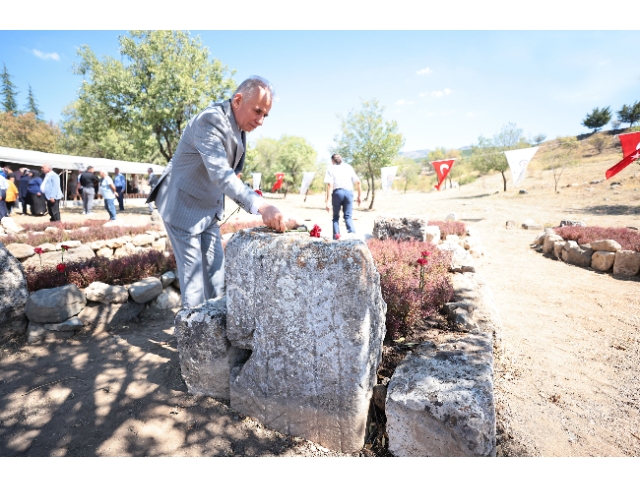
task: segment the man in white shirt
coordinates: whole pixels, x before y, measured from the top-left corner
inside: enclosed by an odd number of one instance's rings
[[[4,172],[0,170],[0,220],[8,215],[8,211],[6,205],[6,192],[8,189],[8,183],[4,176]]]
[[[350,164],[342,163],[342,157],[338,154],[331,155],[332,166],[328,168],[324,180],[327,185],[326,190],[325,205],[328,212],[330,211],[328,204],[329,197],[331,196],[333,211],[333,240],[339,239],[339,224],[340,210],[342,209],[348,233],[355,233],[352,217],[353,203],[353,187],[355,183],[358,192],[357,199],[358,207],[361,202],[361,182]]]
[[[45,175],[40,188],[45,198],[49,215],[50,215],[50,221],[60,221],[59,202],[63,197],[63,194],[61,188],[59,176],[53,171],[50,165],[46,164],[42,166],[42,171]]]

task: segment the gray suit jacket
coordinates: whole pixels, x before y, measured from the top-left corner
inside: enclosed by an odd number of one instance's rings
[[[224,213],[224,194],[228,196],[246,211],[250,212],[252,205],[259,200],[259,196],[241,182],[237,175],[242,171],[245,150],[243,136],[236,123],[229,100],[209,107],[190,120],[182,135],[175,153],[156,185],[151,192],[147,202],[155,201],[159,212],[165,222],[179,229],[193,233],[200,233],[214,222],[222,220]]]

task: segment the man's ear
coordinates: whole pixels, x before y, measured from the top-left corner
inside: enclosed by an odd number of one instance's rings
[[[232,102],[235,105],[233,106],[239,107],[243,99],[242,93],[236,93],[233,97]]]

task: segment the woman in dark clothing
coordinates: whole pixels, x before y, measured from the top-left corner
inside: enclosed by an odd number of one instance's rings
[[[32,215],[37,216],[43,216],[47,211],[46,202],[45,198],[40,189],[42,182],[39,172],[35,170],[29,172],[30,176],[27,191],[28,189],[28,203],[31,207]]]

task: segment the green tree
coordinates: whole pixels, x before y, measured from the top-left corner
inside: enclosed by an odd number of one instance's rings
[[[374,208],[375,192],[374,178],[380,175],[381,168],[392,164],[404,144],[404,137],[398,132],[397,121],[385,121],[383,117],[384,109],[376,99],[362,102],[362,108],[358,111],[352,110],[346,118],[341,118],[341,124],[342,134],[335,137],[334,141],[336,145],[330,150],[335,153],[339,153],[346,162],[350,163],[357,169],[364,173],[371,189],[371,201],[368,209]]]
[[[37,119],[41,119],[42,112],[39,109],[34,95],[32,89],[31,85],[29,85],[27,101],[26,112],[29,113],[33,113]]]
[[[480,136],[477,145],[472,147],[473,165],[481,174],[485,174],[495,171],[500,172],[503,178],[503,191],[507,191],[507,181],[505,173],[509,168],[504,151],[530,147],[530,145],[522,135],[523,130],[518,128],[515,123],[511,122],[502,127],[501,132],[494,135],[493,140]]]
[[[600,128],[607,124],[611,119],[611,112],[610,107],[606,107],[601,109],[596,106],[585,118],[581,124],[590,129],[593,129],[593,133],[597,132]]]
[[[417,162],[413,159],[405,157],[400,157],[395,163],[398,167],[398,176],[404,179],[404,187],[403,189],[406,194],[409,185],[414,183],[418,181],[421,170],[421,164]]]
[[[58,144],[61,134],[59,129],[56,125],[39,120],[38,121],[33,113],[27,113],[19,115],[14,115],[13,112],[0,113],[0,146],[22,149],[53,153],[58,152]]]
[[[533,137],[533,141],[535,145],[539,145],[541,143],[547,138],[546,134],[541,133]]]
[[[119,36],[121,61],[108,57],[100,61],[86,44],[79,49],[80,63],[75,66],[75,73],[87,77],[80,89],[76,110],[80,130],[90,137],[99,138],[107,137],[110,130],[127,134],[133,146],[136,159],[148,159],[152,157],[148,152],[149,137],[153,137],[165,163],[171,159],[184,129],[190,118],[211,103],[229,97],[235,88],[235,83],[227,74],[227,69],[219,60],[209,60],[209,52],[198,37],[192,39],[186,31],[130,31],[128,35]]]
[[[622,123],[629,123],[629,126],[631,126],[640,120],[640,102],[636,101],[635,103],[628,106],[625,104],[620,111],[617,112],[619,121]]]
[[[285,185],[285,199],[290,187],[295,188],[301,181],[302,173],[307,170],[315,169],[317,154],[315,150],[304,138],[297,136],[291,136],[283,135],[278,142],[278,152],[276,160],[276,164],[277,172],[281,172],[285,173],[285,177],[284,181]]]
[[[1,103],[3,108],[3,111],[12,113],[15,115],[19,114],[16,98],[18,93],[15,86],[11,80],[11,77],[6,67],[6,64],[3,63],[3,71],[0,77],[2,81],[2,85],[0,92],[3,98]]]
[[[564,171],[568,166],[576,164],[580,157],[582,152],[582,148],[580,143],[575,136],[569,136],[567,137],[558,137],[559,149],[551,159],[547,165],[547,169],[551,169],[554,179],[554,190],[557,194],[560,179]]]

